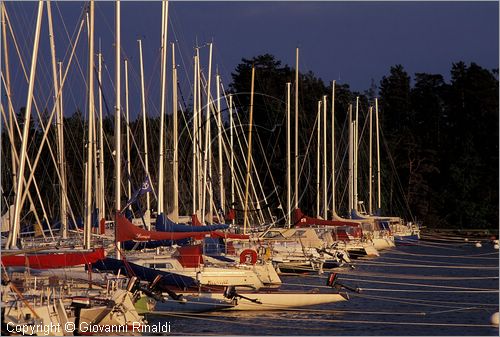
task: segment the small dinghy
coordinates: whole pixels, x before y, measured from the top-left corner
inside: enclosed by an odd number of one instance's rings
[[[160,316],[172,313],[198,313],[222,310],[234,307],[234,304],[229,300],[224,298],[220,299],[215,298],[186,295],[179,300],[168,299],[167,301],[163,302],[159,301],[154,304],[152,310],[147,313],[147,316]]]

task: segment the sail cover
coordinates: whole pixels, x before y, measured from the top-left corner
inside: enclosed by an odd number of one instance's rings
[[[344,221],[336,220],[329,220],[319,219],[307,216],[298,208],[296,208],[293,213],[294,223],[295,227],[304,227],[317,225],[320,226],[344,226],[357,227],[362,223],[356,223]]]
[[[38,269],[47,269],[62,268],[87,264],[92,263],[105,258],[105,253],[104,248],[97,248],[90,252],[78,252],[44,253],[37,253],[32,255],[22,254],[24,255],[4,256],[1,257],[2,264],[6,267],[16,267],[23,266]]]
[[[116,233],[116,241],[120,242],[133,240],[134,241],[169,240],[178,240],[188,238],[201,239],[207,235],[214,237],[218,237],[236,239],[248,239],[249,235],[244,235],[220,232],[216,231],[190,232],[168,232],[148,231],[138,227],[133,224],[120,213],[115,213]]]
[[[167,217],[162,214],[160,214],[157,218],[155,227],[157,231],[166,232],[202,232],[207,231],[222,230],[226,229],[230,226],[226,224],[217,224],[204,226],[200,225],[196,225],[190,226],[191,225],[180,224],[176,223]]]

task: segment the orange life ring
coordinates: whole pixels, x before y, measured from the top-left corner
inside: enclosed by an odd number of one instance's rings
[[[252,249],[246,249],[242,251],[240,255],[240,264],[252,264],[252,265],[256,264],[258,256],[256,251]]]

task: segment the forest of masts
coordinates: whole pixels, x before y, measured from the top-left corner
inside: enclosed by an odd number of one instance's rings
[[[421,210],[421,201],[415,201],[412,163],[425,164],[427,168],[416,175],[427,185],[435,179],[435,173],[455,166],[453,159],[435,163],[441,152],[455,151],[457,144],[442,148],[442,143],[452,143],[460,128],[461,115],[447,99],[464,86],[470,85],[464,78],[478,76],[487,88],[498,87],[498,81],[492,73],[473,64],[468,68],[462,63],[454,64],[452,85],[445,84],[441,75],[417,74],[417,84],[411,90],[408,76],[399,65],[381,83],[379,104],[372,90],[364,94],[350,92],[348,85],[336,85],[335,80],[327,87],[311,73],[299,73],[299,48],[295,49],[295,69],[283,66],[269,54],[244,61],[236,68],[230,86],[225,86],[213,56],[214,43],[196,46],[190,61],[189,89],[183,89],[178,74],[179,54],[176,44],[168,41],[168,1],[161,1],[162,15],[159,71],[153,73],[154,81],[145,77],[142,40],[137,40],[138,63],[132,65],[120,43],[120,1],[115,4],[114,79],[110,75],[100,47],[95,48],[94,1],[87,4],[72,36],[64,47],[56,44],[51,1],[39,1],[37,14],[30,53],[24,36],[13,28],[7,4],[2,2],[2,137],[2,214],[12,205],[11,227],[8,246],[12,246],[21,231],[35,230],[46,236],[61,235],[66,238],[83,218],[85,243],[89,244],[91,227],[101,218],[113,220],[113,212],[121,208],[147,178],[154,188],[130,207],[136,217],[164,213],[177,222],[185,215],[197,214],[201,222],[224,221],[220,216],[232,209],[236,211],[236,223],[248,228],[264,224],[291,225],[290,211],[298,207],[315,216],[330,218],[334,212],[344,215],[359,207],[370,214],[383,207],[411,220],[413,212],[425,218],[436,213],[428,196],[426,210]],[[434,143],[416,122],[419,102],[414,100],[415,95],[429,95],[423,85],[439,87],[445,106],[440,114],[455,112],[457,121],[440,125],[441,132],[448,131],[450,139],[428,130],[441,141],[438,150],[427,145]],[[71,116],[66,101],[75,102],[75,96],[85,98],[83,113],[79,108]],[[470,103],[462,106],[464,117],[475,113]],[[403,112],[396,102],[400,102],[405,96],[410,106]],[[139,85],[129,91],[129,72]],[[49,48],[48,56],[38,52],[45,42]],[[423,137],[407,128],[416,124]],[[87,44],[82,56],[76,53]],[[406,151],[412,158],[397,155]],[[389,155],[395,146],[396,158]],[[395,127],[394,115],[401,122]],[[83,85],[87,93],[76,90]]]

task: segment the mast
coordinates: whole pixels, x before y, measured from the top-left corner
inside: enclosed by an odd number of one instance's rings
[[[17,175],[17,182],[15,200],[14,220],[13,225],[8,237],[6,248],[8,249],[16,246],[16,243],[20,229],[20,215],[22,206],[21,201],[22,190],[25,170],[27,145],[28,141],[29,133],[31,111],[33,100],[34,83],[35,79],[37,62],[37,58],[43,8],[43,1],[39,1],[38,10],[33,49],[27,98],[26,107],[24,118],[24,125],[22,139],[19,164]]]
[[[203,179],[203,198],[202,211],[202,223],[205,223],[206,205],[206,199],[207,187],[209,191],[209,204],[208,208],[210,216],[209,221],[211,221],[212,215],[212,205],[211,180],[208,188],[207,183],[207,177],[211,178],[211,153],[210,130],[210,122],[211,84],[212,56],[212,43],[209,43],[209,65],[208,69],[207,90],[207,100],[205,118],[205,151],[204,156]]]
[[[354,155],[353,153],[354,162],[354,166],[353,170],[354,174],[353,180],[354,196],[353,202],[354,210],[358,212],[358,133],[359,125],[358,121],[359,101],[359,97],[356,97],[356,106],[354,126],[354,132],[353,147]]]
[[[326,94],[323,98],[323,217],[325,220],[328,219],[328,202],[327,173],[327,135],[326,131],[327,117],[327,97]]]
[[[138,40],[139,48],[140,67],[141,95],[141,102],[143,125],[143,130],[144,152],[144,158],[146,174],[149,178],[150,176],[148,158],[148,141],[147,126],[146,103],[145,91],[144,80],[144,67],[143,63],[142,42],[141,40]],[[146,206],[147,204],[145,215],[144,215],[147,228],[149,230],[151,229],[150,216],[150,208],[151,210],[150,201],[150,192],[146,192]]]
[[[316,164],[317,168],[316,177],[316,213],[317,217],[320,217],[320,201],[321,197],[320,188],[320,183],[321,179],[320,172],[320,165],[321,136],[321,101],[318,101],[318,103],[317,108],[318,106],[317,115],[317,151]]]
[[[378,104],[378,100],[379,99],[375,98],[375,113],[376,131],[376,135],[377,157],[377,212],[380,212],[381,208],[381,183],[380,164],[380,154],[379,133],[379,123]]]
[[[131,161],[130,154],[130,136],[131,130],[130,130],[129,107],[129,99],[128,76],[128,60],[126,59],[124,60],[125,80],[125,98],[126,120],[126,137],[127,159],[127,198],[130,199],[132,195],[131,180],[131,164],[130,159]],[[130,211],[132,206],[129,206]]]
[[[335,163],[335,86],[336,82],[334,79],[332,82],[332,96],[331,101],[332,99],[331,122],[331,147],[332,145],[331,152],[332,157],[331,164],[332,188],[332,218],[335,219],[337,215],[336,212],[336,186]]]
[[[63,125],[63,115],[60,102],[61,96],[57,96],[59,89],[59,79],[57,66],[52,17],[50,0],[46,2],[47,10],[49,33],[49,37],[51,52],[51,60],[53,81],[54,93],[53,99],[56,110],[57,154],[58,167],[61,175],[59,194],[60,210],[61,232],[63,238],[67,238],[67,213],[66,192],[65,175],[64,152]],[[6,60],[6,66],[8,63],[7,58]]]
[[[3,57],[5,68],[4,72],[5,76],[5,81],[6,93],[8,100],[8,108],[9,118],[8,127],[9,137],[11,140],[11,152],[12,154],[16,152],[14,137],[14,122],[15,124],[14,115],[14,109],[12,105],[12,99],[10,81],[10,71],[9,58],[7,38],[7,30],[5,2],[3,0],[0,5],[1,7],[2,31],[3,53]],[[13,186],[17,186],[17,178],[16,174],[17,168],[17,164],[16,159],[14,155],[12,155],[11,158]],[[12,220],[13,220],[10,208],[10,205],[6,205],[9,207],[9,228],[13,227],[12,226]],[[15,195],[18,192],[13,191]]]
[[[287,84],[287,100],[286,131],[286,138],[287,136],[286,145],[286,151],[287,155],[286,159],[287,163],[286,165],[287,173],[287,220],[286,218],[288,228],[290,228],[292,223],[292,219],[291,218],[292,214],[291,203],[291,167],[290,131],[291,107],[291,84],[289,81]]]
[[[192,214],[196,214],[197,210],[197,202],[198,190],[197,185],[198,181],[197,166],[198,168],[197,158],[198,154],[197,153],[198,126],[197,103],[197,86],[197,74],[198,76],[197,68],[198,57],[196,54],[194,57],[194,69],[193,92],[193,138],[192,161],[192,195],[193,203]]]
[[[348,182],[349,196],[348,201],[349,199],[349,212],[350,214],[353,209],[353,132],[352,109],[352,104],[350,104],[349,107],[348,115],[349,119],[349,177]]]
[[[61,232],[63,238],[67,238],[68,225],[67,222],[67,205],[68,201],[67,197],[67,184],[66,165],[64,145],[64,124],[63,94],[62,87],[63,83],[62,70],[62,62],[58,62],[59,74],[59,97],[58,101],[60,114],[59,118],[58,129],[58,138],[61,160],[60,172],[61,178],[61,192],[64,198],[63,198],[61,206],[61,216],[62,234]]]
[[[369,187],[368,214],[372,216],[372,192],[373,188],[372,159],[372,118],[373,108],[374,107],[370,106],[369,111]]]
[[[298,115],[298,91],[299,69],[298,71],[299,63],[299,48],[296,48],[296,54],[295,89],[295,145],[295,163],[294,168],[295,170],[294,179],[295,177],[294,186],[295,202],[294,207],[296,210],[299,206],[299,197],[298,182],[299,178],[298,161],[298,149],[299,151],[298,142],[298,127],[299,129],[298,120],[299,122]]]
[[[105,205],[104,170],[104,145],[103,122],[103,109],[102,75],[102,55],[101,48],[99,48],[98,59],[98,73],[99,93],[98,97],[99,115],[99,197],[99,221],[105,218]]]
[[[175,57],[175,45],[176,44],[172,43],[172,96],[173,118],[173,184],[173,205],[172,220],[176,222],[178,221],[179,209],[178,184],[178,121],[177,96],[177,71]]]
[[[115,211],[119,211],[121,208],[121,180],[122,182],[121,173],[121,89],[121,63],[120,58],[121,38],[120,34],[121,30],[120,13],[120,0],[117,0],[115,10],[115,65],[115,155],[116,153],[115,162]],[[120,243],[116,241],[116,255],[117,259],[121,259]],[[116,222],[115,224],[115,238],[116,236]]]
[[[168,0],[162,0],[162,19],[161,64],[161,97],[160,120],[160,131],[159,154],[158,200],[158,215],[164,212],[164,152],[165,144],[164,146],[165,110],[166,101],[165,97],[166,85],[166,72],[167,50],[166,52],[167,44],[168,18]]]
[[[199,48],[196,49],[197,57],[197,83],[196,81],[197,89],[197,100],[198,122],[198,126],[197,130],[198,134],[197,139],[197,145],[198,149],[197,156],[197,170],[198,180],[197,184],[198,188],[198,208],[200,211],[203,207],[204,212],[204,206],[201,205],[204,199],[202,196],[203,194],[203,190],[205,187],[203,183],[203,177],[202,156],[203,154],[201,149],[202,139],[202,99],[201,82],[201,78],[200,59]]]
[[[89,53],[88,76],[88,100],[87,104],[88,108],[88,131],[87,154],[87,167],[86,171],[87,173],[85,183],[86,183],[85,202],[85,215],[84,238],[84,245],[85,249],[91,249],[92,208],[92,191],[93,169],[93,146],[94,104],[94,93],[93,89],[94,75],[93,64],[94,66],[94,0],[89,1],[89,13],[87,14],[89,31]]]
[[[216,99],[217,103],[217,121],[218,131],[217,135],[218,145],[218,155],[219,191],[219,196],[221,211],[224,215],[225,203],[223,173],[223,158],[222,153],[223,155],[222,142],[222,116],[221,107],[220,100],[221,102],[220,95],[220,75],[218,74],[216,75],[217,95]]]
[[[231,171],[230,175],[231,179],[230,178],[231,186],[231,208],[233,207],[235,200],[234,178],[234,149],[233,128],[233,109],[232,111],[233,105],[233,99],[232,95],[229,95],[229,110],[230,144],[230,171]],[[233,218],[232,223],[234,224],[235,220]]]
[[[248,192],[250,179],[251,167],[251,159],[252,137],[253,110],[254,94],[255,67],[253,65],[252,67],[251,88],[250,105],[249,128],[248,150],[247,153],[247,167],[245,188],[245,192],[244,215],[244,234],[246,234],[246,230],[248,225]]]

